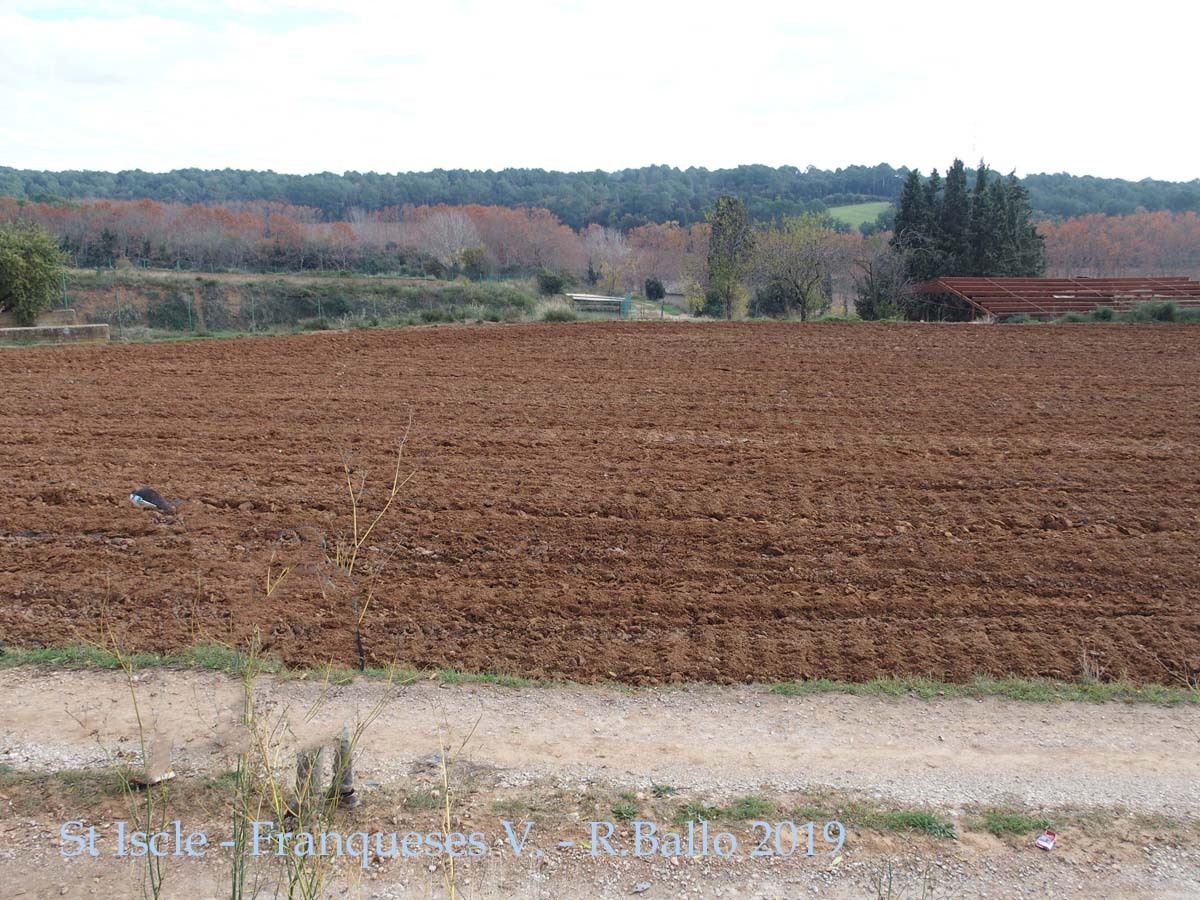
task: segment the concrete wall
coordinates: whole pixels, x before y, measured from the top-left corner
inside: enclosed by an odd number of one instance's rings
[[[26,328],[14,327],[0,328],[0,345],[21,345],[49,343],[107,342],[109,338],[109,326],[105,324],[89,325],[40,325]]]

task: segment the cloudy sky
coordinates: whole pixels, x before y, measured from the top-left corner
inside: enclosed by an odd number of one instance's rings
[[[989,4],[872,2],[588,0],[525,2],[310,0],[288,3],[265,0],[75,0],[0,0],[0,165],[41,169],[255,168],[291,172],[537,167],[565,170],[616,169],[657,163],[715,168],[747,163],[825,167],[882,163],[943,168],[956,155],[1007,170],[1183,180],[1200,177],[1195,108],[1197,11],[1189,4],[1147,0],[1111,13],[1107,4],[1054,2]]]

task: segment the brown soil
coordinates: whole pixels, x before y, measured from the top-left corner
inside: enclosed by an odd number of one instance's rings
[[[1058,327],[710,325],[651,323],[447,328],[131,346],[47,348],[0,353],[4,389],[0,486],[0,635],[21,645],[96,640],[103,614],[138,649],[174,650],[200,639],[237,640],[258,627],[269,649],[291,662],[354,661],[347,586],[325,562],[318,541],[350,526],[340,451],[369,473],[367,504],[376,508],[390,472],[389,454],[415,414],[407,457],[416,475],[371,541],[370,565],[383,566],[364,625],[365,650],[374,665],[392,661],[585,679],[729,681],[917,673],[958,680],[980,673],[1182,681],[1200,669],[1199,542],[1200,510],[1200,330],[1183,327],[1067,326]],[[133,509],[126,495],[141,485],[191,500],[172,518]],[[255,592],[271,560],[294,567],[282,588],[268,599]]]

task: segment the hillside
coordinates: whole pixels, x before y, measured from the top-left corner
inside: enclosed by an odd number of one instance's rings
[[[625,229],[648,223],[675,221],[685,226],[702,220],[718,195],[729,192],[742,198],[752,219],[764,221],[851,204],[896,200],[908,168],[881,164],[870,166],[855,165],[833,170],[745,165],[730,169],[678,168],[662,165],[611,172],[560,172],[537,169],[508,169],[497,171],[439,170],[428,172],[389,174],[352,172],[291,175],[267,171],[182,169],[164,173],[76,171],[52,172],[0,167],[0,195],[53,202],[87,198],[150,199],[168,202],[211,203],[268,200],[315,208],[326,221],[342,220],[354,212],[423,204],[525,206],[548,209],[575,230],[593,223]],[[1125,214],[1138,210],[1200,211],[1200,180],[1184,183],[1145,180],[1137,182],[1060,174],[1038,174],[1025,179],[1035,211],[1050,218],[1091,213]]]

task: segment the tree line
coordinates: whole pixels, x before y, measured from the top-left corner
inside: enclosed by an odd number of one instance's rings
[[[626,230],[646,223],[676,221],[684,225],[699,223],[720,194],[733,193],[743,198],[755,219],[768,220],[820,210],[827,206],[871,200],[890,200],[896,196],[905,171],[883,164],[874,167],[852,166],[834,171],[751,165],[716,170],[652,166],[609,173],[600,171],[568,173],[535,169],[508,169],[497,171],[435,170],[431,172],[387,174],[350,172],[290,175],[266,171],[184,169],[165,173],[76,171],[54,172],[0,168],[0,195],[52,203],[75,199],[150,199],[162,202],[225,204],[233,202],[270,201],[317,209],[326,221],[343,220],[358,211],[373,212],[389,207],[432,205],[466,205],[525,206],[546,209],[575,230],[594,224]]]
[[[1192,274],[1200,267],[1200,218],[1194,212],[1141,212],[1123,217],[1091,216],[1037,224],[1026,186],[1013,176],[1000,177],[983,162],[972,172],[956,158],[943,178],[936,169],[926,178],[917,169],[907,173],[889,235],[868,235],[851,247],[812,214],[771,225],[754,225],[739,197],[721,196],[709,215],[710,238],[706,255],[689,292],[696,310],[730,319],[745,313],[807,317],[826,311],[848,271],[854,289],[856,311],[862,318],[965,319],[974,313],[958,296],[917,293],[913,287],[944,276],[1039,277],[1050,268],[1057,274],[1089,275],[1127,273]]]
[[[221,205],[101,200],[61,204],[0,198],[0,222],[42,227],[74,267],[151,267],[198,271],[352,271],[480,280],[540,274],[547,285],[579,284],[606,293],[666,291],[685,294],[696,311],[715,316],[766,315],[806,318],[846,306],[851,298],[864,318],[906,315],[918,318],[958,314],[942,299],[915,301],[906,291],[912,284],[941,275],[1017,275],[1044,272],[1057,275],[1196,274],[1200,271],[1200,217],[1195,213],[1144,212],[1118,217],[1098,215],[1035,223],[1021,182],[996,176],[986,165],[970,171],[956,160],[944,176],[906,175],[893,232],[869,235],[836,229],[827,214],[810,213],[757,224],[736,195],[722,195],[700,223],[649,223],[623,231],[594,223],[577,231],[546,209],[472,205],[422,205],[353,212],[347,220],[327,222],[319,209],[265,201]]]
[[[971,308],[955,295],[916,294],[908,288],[943,276],[998,277],[1039,277],[1045,270],[1044,237],[1035,224],[1027,190],[1013,175],[1001,179],[981,160],[970,187],[966,166],[955,158],[944,179],[935,168],[926,179],[916,169],[908,174],[896,211],[888,258],[881,259],[859,296],[859,312],[866,317],[877,317],[893,310],[913,319],[970,317]]]
[[[830,169],[746,165],[728,169],[678,168],[663,165],[609,172],[558,172],[539,169],[507,169],[496,171],[445,170],[391,174],[349,172],[290,175],[267,171],[182,169],[165,173],[76,171],[50,172],[0,167],[0,196],[59,204],[81,199],[152,200],[171,203],[221,205],[267,201],[316,210],[324,221],[333,222],[391,207],[448,205],[525,206],[547,210],[575,231],[594,224],[626,231],[643,224],[674,221],[686,226],[703,222],[721,195],[738,196],[752,222],[778,222],[839,205],[873,200],[898,201],[910,169],[881,164]],[[1020,180],[1038,217],[1055,218],[1095,213],[1131,214],[1137,211],[1200,211],[1200,180],[1184,183],[1106,179],[1064,174],[1038,174]]]
[[[1028,277],[1041,275],[1045,267],[1044,239],[1034,223],[1027,193],[1015,177],[997,178],[982,161],[970,188],[965,164],[955,159],[944,180],[935,169],[927,179],[916,169],[907,174],[896,210],[893,231],[886,244],[877,238],[863,245],[864,253],[854,259],[857,312],[864,318],[875,319],[900,315],[913,319],[966,317],[971,312],[957,297],[919,294],[911,290],[914,286],[944,276]],[[691,292],[694,307],[706,313],[732,319],[757,306],[764,313],[796,314],[803,320],[829,306],[836,255],[820,221],[811,216],[789,219],[777,226],[754,227],[741,200],[734,195],[720,196],[709,216],[710,236],[705,262]]]

